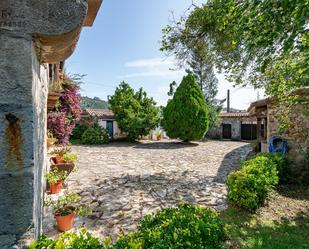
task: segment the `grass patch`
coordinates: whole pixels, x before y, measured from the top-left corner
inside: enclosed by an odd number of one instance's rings
[[[230,242],[230,248],[235,248],[286,249],[302,249],[309,248],[309,188],[286,186],[279,189],[279,191],[273,193],[267,206],[258,209],[256,214],[253,214],[231,207],[221,213],[221,217],[226,224],[231,241]]]

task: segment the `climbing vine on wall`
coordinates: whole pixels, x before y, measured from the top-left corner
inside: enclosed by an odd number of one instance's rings
[[[48,129],[53,135],[57,140],[57,144],[64,145],[68,144],[70,136],[77,122],[79,121],[81,113],[80,103],[81,101],[80,88],[80,84],[81,76],[77,75],[70,76],[63,74],[61,76],[62,92],[58,103],[52,112],[48,113]]]

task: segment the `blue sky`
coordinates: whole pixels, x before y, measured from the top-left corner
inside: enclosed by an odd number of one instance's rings
[[[159,105],[165,105],[168,98],[167,93],[170,84],[174,79],[178,84],[185,73],[181,70],[175,71],[168,70],[175,67],[174,60],[166,57],[160,50],[160,41],[162,34],[161,29],[168,24],[173,12],[175,16],[179,16],[185,13],[185,12],[191,4],[191,0],[158,0],[154,1],[138,0],[104,0],[93,27],[83,29],[78,45],[74,53],[66,62],[66,68],[68,72],[75,73],[86,74],[82,88],[82,95],[92,97],[96,96],[106,100],[108,95],[112,95],[117,85],[123,80],[127,82],[136,89],[143,87],[151,97],[153,97]],[[230,88],[232,93],[231,100],[231,106],[235,108],[246,109],[251,101],[256,100],[257,93],[252,89],[232,89],[232,84],[224,80],[220,74],[218,77],[220,82],[218,98],[224,98],[226,94],[227,89]],[[194,3],[200,3],[205,1],[199,0]]]

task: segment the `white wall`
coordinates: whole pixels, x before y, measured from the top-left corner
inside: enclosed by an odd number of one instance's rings
[[[101,127],[106,129],[106,121],[102,120],[99,120],[98,123],[100,127],[101,125]]]

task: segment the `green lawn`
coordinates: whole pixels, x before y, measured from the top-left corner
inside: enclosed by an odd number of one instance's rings
[[[239,248],[288,249],[302,249],[309,248],[309,189],[302,187],[283,187],[278,191],[273,193],[268,204],[264,207],[257,210],[256,214],[251,214],[232,207],[221,213],[221,217],[227,225],[228,232],[231,240],[231,244],[230,248]]]

